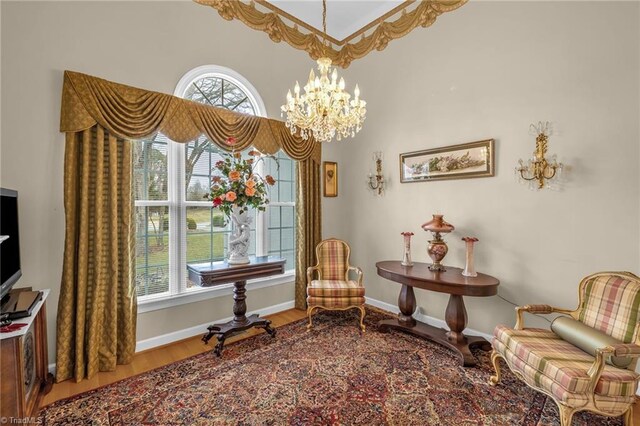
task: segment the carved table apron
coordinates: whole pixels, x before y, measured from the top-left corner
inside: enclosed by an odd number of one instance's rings
[[[378,327],[382,331],[395,329],[426,338],[454,350],[457,354],[463,366],[472,366],[478,363],[470,351],[470,347],[479,346],[484,350],[490,350],[490,344],[486,339],[476,336],[467,336],[463,334],[467,321],[467,313],[462,296],[470,296],[483,297],[496,295],[499,282],[496,278],[478,272],[478,277],[466,277],[461,274],[461,269],[447,266],[445,271],[432,271],[428,269],[429,264],[416,262],[411,266],[402,266],[400,261],[381,261],[376,264],[378,275],[390,280],[402,284],[398,302],[400,313],[396,319],[379,321]],[[416,301],[413,287],[450,294],[449,300],[445,313],[445,319],[450,331],[428,325],[415,320],[412,316],[416,308]]]

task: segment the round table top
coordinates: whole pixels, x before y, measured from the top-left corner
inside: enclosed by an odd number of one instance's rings
[[[378,275],[390,280],[413,287],[439,292],[456,295],[469,296],[491,296],[497,294],[497,288],[499,284],[499,280],[492,276],[480,273],[475,277],[466,277],[461,274],[462,269],[448,266],[445,266],[446,271],[432,271],[428,269],[429,263],[414,262],[413,266],[403,266],[400,261],[381,261],[376,263]]]

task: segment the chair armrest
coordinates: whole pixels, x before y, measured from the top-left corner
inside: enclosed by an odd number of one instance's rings
[[[313,279],[313,271],[316,270],[316,271],[319,270],[319,265],[314,265],[316,266],[311,266],[307,268],[307,287],[309,284]]]
[[[640,346],[636,344],[627,344],[621,343],[623,344],[617,344],[610,346],[613,350],[613,356],[620,357],[640,357]]]
[[[348,270],[352,270],[356,272],[358,285],[362,287],[363,273],[360,267],[349,266]]]
[[[540,305],[527,305],[515,308],[516,312],[516,322],[515,329],[520,330],[524,328],[523,313],[526,312],[533,314],[546,314],[557,313],[570,314],[574,312],[573,310],[564,309],[550,306],[551,305],[538,304]]]

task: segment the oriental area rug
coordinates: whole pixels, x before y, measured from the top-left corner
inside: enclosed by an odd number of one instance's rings
[[[314,328],[306,333],[306,321],[298,321],[278,328],[275,340],[264,333],[226,346],[221,358],[207,352],[47,406],[40,413],[45,425],[408,425],[416,426],[429,425],[559,425],[558,412],[554,402],[529,388],[504,368],[502,382],[494,388],[487,384],[492,372],[488,352],[474,352],[481,359],[476,367],[463,368],[448,349],[420,338],[397,332],[380,333],[375,326],[379,320],[389,318],[390,314],[367,307],[367,332],[360,334],[355,312],[323,312],[314,316]],[[621,419],[580,413],[573,418],[573,425],[622,425]]]

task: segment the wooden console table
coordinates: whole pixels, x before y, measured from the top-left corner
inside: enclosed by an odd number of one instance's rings
[[[416,263],[412,266],[402,266],[400,261],[381,261],[376,264],[378,275],[402,285],[398,301],[400,312],[397,319],[380,321],[378,326],[381,331],[395,329],[426,338],[454,350],[458,355],[463,366],[474,366],[477,362],[469,348],[479,346],[485,350],[490,350],[490,344],[485,338],[474,336],[465,336],[463,332],[467,323],[467,313],[462,296],[471,296],[482,297],[496,295],[499,280],[491,276],[478,273],[478,277],[464,277],[460,268],[446,267],[446,271],[432,271],[428,269],[429,263]],[[450,331],[435,327],[415,320],[412,316],[416,308],[416,301],[414,293],[414,287],[427,290],[450,294],[449,300],[445,313],[445,319]]]
[[[197,285],[205,287],[234,282],[234,303],[233,308],[234,318],[227,323],[210,325],[207,332],[202,339],[206,344],[213,336],[217,336],[218,342],[214,350],[216,356],[221,356],[224,343],[227,337],[240,332],[254,327],[263,328],[271,337],[276,337],[276,330],[270,326],[271,321],[261,318],[256,314],[246,317],[246,284],[247,280],[266,277],[284,273],[285,259],[272,256],[263,256],[259,257],[251,256],[249,264],[241,265],[230,265],[225,261],[188,264],[189,279]]]

